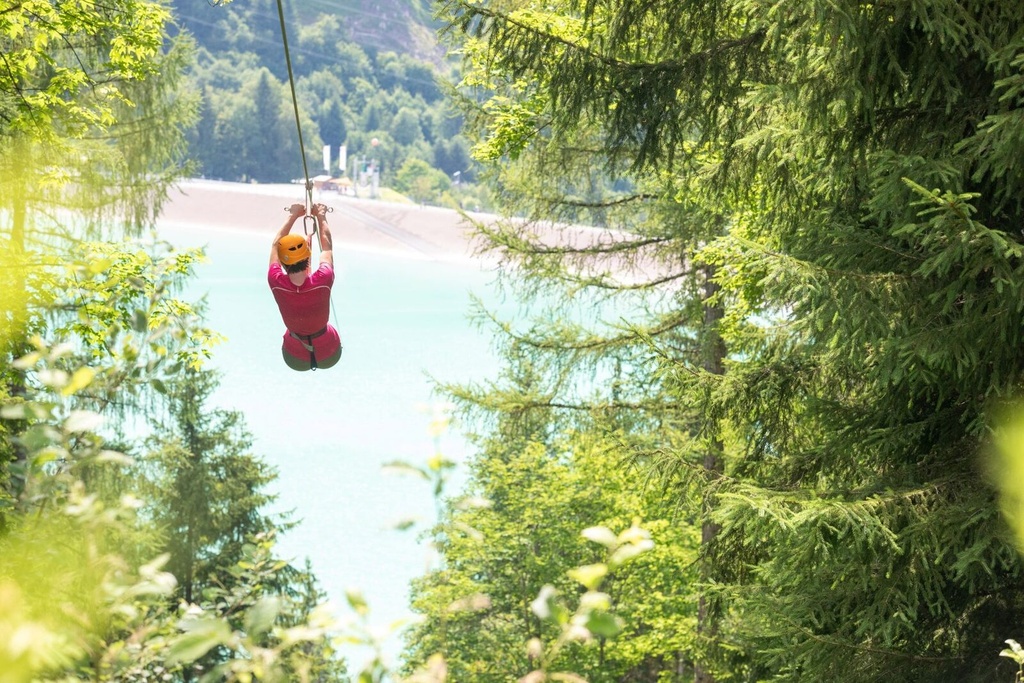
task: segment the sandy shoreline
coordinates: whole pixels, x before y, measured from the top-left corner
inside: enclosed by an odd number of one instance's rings
[[[388,253],[399,256],[448,261],[480,261],[473,253],[471,242],[471,227],[463,216],[451,209],[395,203],[343,195],[336,192],[314,190],[313,199],[330,207],[328,221],[337,248]],[[199,225],[264,234],[270,239],[287,217],[285,210],[291,203],[304,203],[304,190],[300,185],[280,184],[248,184],[195,179],[178,182],[170,191],[157,224],[193,226]],[[301,231],[301,221],[292,230]]]
[[[475,253],[472,220],[489,224],[500,219],[492,214],[468,213],[469,219],[451,209],[348,196],[334,191],[314,190],[313,201],[329,206],[328,220],[337,250],[381,253],[396,257],[479,265],[488,268],[498,267],[501,260],[498,251],[482,255]],[[294,184],[250,184],[199,179],[179,181],[170,191],[157,224],[169,227],[199,227],[264,235],[268,242],[287,218],[286,209],[292,203],[304,203],[304,188]],[[540,232],[540,242],[554,249],[570,248],[564,257],[571,271],[613,279],[626,285],[656,279],[674,268],[642,254],[631,262],[622,258],[612,250],[604,256],[591,259],[572,254],[574,250],[587,249],[636,237],[622,232],[589,226],[532,223],[528,231],[534,239]],[[303,226],[300,220],[292,229],[301,234]]]

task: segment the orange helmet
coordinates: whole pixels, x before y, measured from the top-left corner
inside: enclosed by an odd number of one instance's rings
[[[310,257],[310,250],[305,238],[296,234],[287,234],[279,240],[277,248],[278,256],[281,262],[286,265],[293,265],[301,261]]]

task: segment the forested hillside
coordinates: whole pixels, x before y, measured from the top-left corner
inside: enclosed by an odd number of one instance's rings
[[[379,173],[380,182],[419,202],[457,206],[468,201],[477,207],[486,202],[485,193],[471,186],[476,176],[467,141],[460,133],[462,118],[444,97],[444,82],[451,81],[455,66],[440,49],[426,9],[417,2],[323,3],[285,3],[285,22],[307,158],[311,174],[346,175],[358,181],[363,168],[371,167]],[[302,165],[277,4],[271,1],[212,4],[202,0],[176,0],[172,5],[178,27],[194,39],[200,50],[189,77],[200,98],[200,120],[188,139],[197,174],[231,181],[286,182],[302,177]],[[331,168],[324,169],[322,146],[331,146]],[[338,168],[341,145],[347,150],[346,168]]]

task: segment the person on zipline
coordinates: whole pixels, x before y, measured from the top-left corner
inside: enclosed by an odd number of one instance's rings
[[[315,203],[312,217],[318,225],[321,252],[317,270],[310,272],[312,234],[308,238],[291,232],[291,228],[299,217],[307,215],[304,204],[293,204],[289,209],[289,217],[275,236],[270,256],[268,281],[286,328],[283,338],[282,352],[285,363],[292,369],[300,371],[331,368],[340,360],[342,349],[340,337],[336,329],[329,323],[331,290],[335,277],[333,266],[332,238],[326,219],[327,206]]]

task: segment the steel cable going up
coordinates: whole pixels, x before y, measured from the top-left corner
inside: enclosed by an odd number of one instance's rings
[[[277,0],[277,6],[284,52],[291,95],[305,183],[305,195],[306,217],[310,215],[313,205],[313,200],[312,196],[313,184],[309,174],[302,132],[294,78],[290,55],[282,0]],[[313,219],[314,231],[316,235],[319,249],[323,253],[322,239],[318,221],[314,214]],[[336,323],[338,319],[334,306],[332,294],[329,300],[333,318]],[[305,231],[305,218],[304,220],[304,233]]]
[[[309,175],[301,126],[294,79],[287,36],[282,0],[277,0],[277,5],[284,51],[296,126],[304,174],[306,193],[306,201],[307,213],[312,205],[312,184]]]

